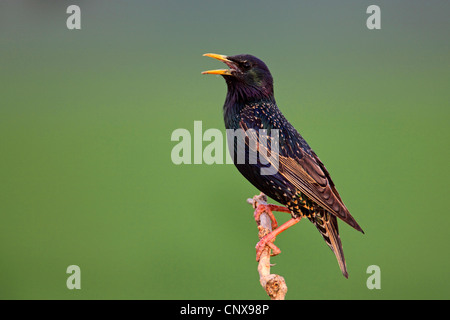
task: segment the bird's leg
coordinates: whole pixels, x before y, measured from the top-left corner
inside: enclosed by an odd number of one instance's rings
[[[301,216],[294,218],[292,218],[265,236],[257,243],[256,248],[256,260],[259,261],[261,254],[263,250],[266,245],[270,247],[272,250],[272,256],[278,255],[281,251],[278,247],[273,244],[273,242],[277,235],[299,222],[301,220]]]
[[[272,211],[291,213],[291,212],[287,207],[270,204],[258,204],[256,210],[255,208],[254,216],[255,220],[259,226],[260,222],[260,217],[262,213],[267,213],[267,214],[272,222],[272,230],[275,230],[278,226],[275,216],[274,216]]]

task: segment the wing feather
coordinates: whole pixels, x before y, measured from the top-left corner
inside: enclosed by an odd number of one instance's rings
[[[361,228],[349,212],[336,189],[334,184],[328,172],[323,164],[313,151],[307,152],[301,148],[298,148],[297,153],[289,152],[289,155],[279,154],[278,158],[279,164],[271,163],[278,168],[278,172],[288,181],[304,194],[319,205],[357,230],[363,232]],[[264,143],[260,143],[259,136],[256,131],[260,128],[255,126],[251,126],[253,130],[249,130],[248,121],[241,121],[240,126],[245,132],[248,139],[246,143],[249,147],[256,146],[259,156],[264,156],[269,163],[273,162],[273,158],[265,157],[269,152],[270,144]],[[280,141],[280,145],[289,145],[284,141]],[[262,153],[261,149],[266,149]]]

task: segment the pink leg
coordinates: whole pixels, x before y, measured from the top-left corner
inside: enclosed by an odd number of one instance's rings
[[[270,247],[272,249],[273,253],[272,255],[276,255],[280,253],[281,251],[279,248],[272,243],[276,236],[290,227],[294,225],[300,221],[301,220],[301,216],[296,218],[292,218],[265,236],[257,243],[256,248],[256,260],[259,261],[261,254],[263,250],[266,245]]]
[[[263,212],[267,213],[270,218],[272,222],[272,230],[276,229],[278,225],[272,211],[283,212],[289,213],[291,212],[287,207],[270,204],[265,205],[263,204],[259,204],[256,209],[254,213],[254,218],[258,225],[260,224],[260,217]]]

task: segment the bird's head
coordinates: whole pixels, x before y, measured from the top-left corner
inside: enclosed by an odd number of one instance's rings
[[[273,78],[268,68],[264,62],[252,55],[244,54],[229,56],[209,53],[203,55],[216,59],[225,63],[230,69],[220,69],[204,71],[202,74],[215,74],[222,75],[227,83],[230,90],[234,90],[246,92],[250,95],[257,95],[258,93],[264,96],[273,96]]]

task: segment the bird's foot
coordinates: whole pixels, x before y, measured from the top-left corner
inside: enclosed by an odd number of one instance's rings
[[[273,216],[273,211],[290,213],[290,211],[287,207],[270,204],[259,204],[256,208],[254,214],[255,221],[256,221],[259,226],[260,224],[260,217],[262,213],[267,213],[272,223],[272,230],[276,229],[278,226],[278,224],[274,215]]]
[[[272,243],[275,239],[276,235],[273,235],[273,233],[270,233],[260,239],[255,248],[256,248],[256,261],[259,261],[262,253],[266,246],[268,246],[272,251],[271,256],[275,256],[281,253],[281,251],[277,246]]]
[[[299,217],[293,218],[292,218],[277,228],[260,239],[255,248],[256,248],[256,260],[259,261],[262,253],[265,247],[268,246],[271,250],[272,248],[272,256],[278,255],[281,251],[278,247],[273,244],[273,242],[275,239],[277,235],[278,235],[290,227],[294,225],[300,221],[302,217],[300,215]]]

